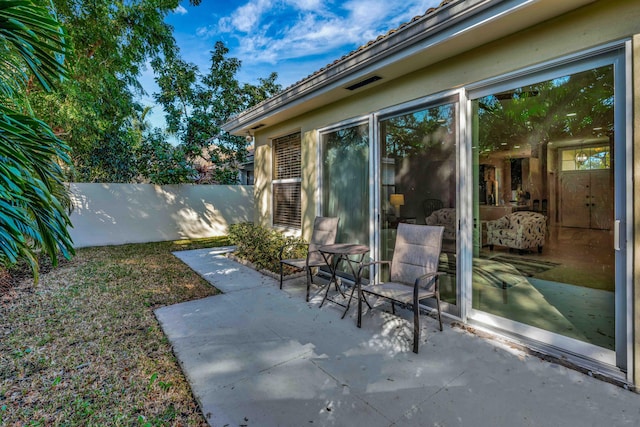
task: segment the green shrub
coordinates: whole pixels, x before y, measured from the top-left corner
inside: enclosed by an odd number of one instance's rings
[[[232,244],[236,245],[235,255],[254,264],[260,268],[266,269],[278,274],[280,270],[279,256],[281,248],[286,245],[288,246],[283,253],[283,258],[306,258],[307,250],[306,242],[302,238],[296,237],[285,236],[279,232],[266,227],[249,223],[240,223],[229,226],[229,238]],[[290,273],[294,271],[287,267],[285,273]]]

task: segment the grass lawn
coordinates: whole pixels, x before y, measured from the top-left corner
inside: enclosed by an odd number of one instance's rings
[[[172,255],[170,251],[226,245],[228,241],[223,238],[214,239],[153,243],[80,249],[73,260],[63,262],[58,268],[42,273],[39,284],[34,287],[28,278],[9,290],[0,290],[0,425],[35,425],[96,426],[130,425],[206,426],[206,422],[200,411],[170,346],[153,313],[154,308],[213,295],[219,292]]]

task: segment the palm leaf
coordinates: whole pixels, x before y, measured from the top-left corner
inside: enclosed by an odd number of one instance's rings
[[[68,258],[73,254],[73,245],[67,229],[71,226],[67,213],[70,200],[64,182],[64,172],[60,164],[70,165],[69,148],[58,139],[47,124],[28,114],[31,110],[23,93],[31,75],[47,90],[67,74],[63,61],[66,51],[65,34],[61,26],[50,14],[48,10],[31,0],[0,1],[0,49],[3,53],[0,63],[0,264],[8,266],[23,258],[31,267],[37,282],[38,272],[37,252],[42,249],[56,265],[59,253]]]
[[[22,1],[4,1],[0,7],[0,42],[4,45],[4,49],[14,53],[38,80],[47,91],[51,88],[55,81],[68,74],[63,61],[66,50],[65,38],[66,34],[58,22],[51,17],[48,10],[29,0]]]

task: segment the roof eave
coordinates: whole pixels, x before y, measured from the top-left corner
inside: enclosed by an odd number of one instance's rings
[[[532,5],[554,3],[554,13],[561,14],[560,6],[553,0],[461,0],[448,3],[435,11],[387,33],[350,54],[346,55],[323,69],[294,84],[275,96],[233,117],[221,127],[226,131],[238,135],[245,134],[258,126],[263,129],[278,117],[295,108],[295,113],[287,116],[296,116],[318,106],[318,99],[322,99],[322,104],[339,100],[352,94],[345,87],[377,72],[390,64],[418,54],[423,54],[433,48],[478,31],[497,21],[502,21],[515,12]],[[562,5],[566,11],[596,0],[564,0]],[[519,24],[523,29],[538,22],[523,23]],[[478,43],[486,43],[486,40],[477,39]],[[385,79],[376,84],[389,80]]]

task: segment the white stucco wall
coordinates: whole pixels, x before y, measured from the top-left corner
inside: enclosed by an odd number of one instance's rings
[[[229,224],[253,221],[254,209],[253,186],[190,185],[112,184],[74,183],[70,185],[74,209],[70,216],[73,227],[69,230],[76,247],[111,245],[185,239],[225,235]]]

